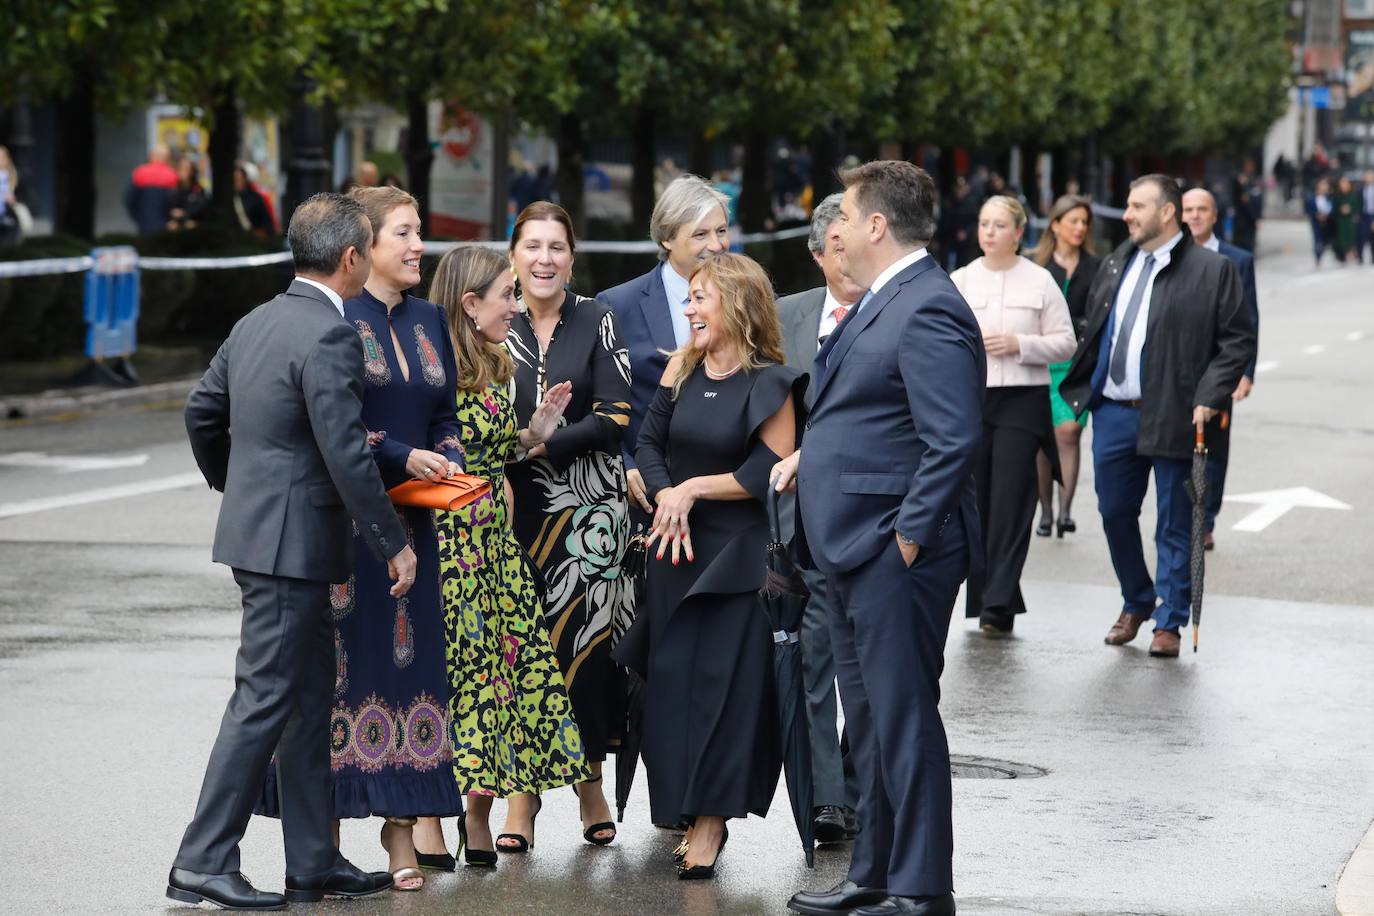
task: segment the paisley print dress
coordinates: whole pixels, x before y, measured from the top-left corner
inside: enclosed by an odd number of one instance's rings
[[[446,629],[454,777],[462,793],[501,796],[535,793],[589,779],[586,754],[559,665],[543,623],[543,610],[528,561],[512,532],[504,484],[505,465],[514,452],[517,434],[516,416],[504,389],[494,386],[484,392],[458,392],[457,416],[467,472],[491,481],[491,494],[454,513],[436,512],[440,571]]]

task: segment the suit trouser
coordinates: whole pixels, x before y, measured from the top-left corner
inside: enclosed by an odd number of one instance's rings
[[[1207,488],[1204,508],[1205,512],[1205,530],[1209,533],[1214,532],[1215,520],[1223,505],[1225,485],[1230,448],[1229,443],[1230,430],[1229,426],[1221,434],[1227,437],[1224,448],[1218,449],[1214,455],[1209,456],[1206,467]],[[1231,416],[1231,423],[1234,424],[1234,410]]]
[[[1188,460],[1141,456],[1136,451],[1141,411],[1109,400],[1094,410],[1092,444],[1096,493],[1113,566],[1122,590],[1125,613],[1153,615],[1157,629],[1177,630],[1188,624],[1191,597],[1190,556],[1191,532],[1191,505],[1184,486],[1191,474]],[[1138,518],[1152,471],[1155,477],[1157,508],[1155,539],[1157,554],[1157,578],[1152,581],[1145,560]]]
[[[824,574],[811,570],[799,569],[810,594],[802,616],[800,637],[806,705],[810,735],[813,779],[813,803],[816,807],[852,805],[851,792],[846,782],[837,730],[836,672],[831,645],[830,625],[831,603]]]
[[[243,614],[234,688],[210,756],[196,812],[184,835],[175,866],[211,875],[239,871],[239,845],[261,790],[269,762],[276,751],[279,795],[287,875],[309,876],[332,867],[338,856],[331,837],[329,719],[335,676],[333,629],[327,584],[234,569],[234,576],[242,592]]]
[[[852,571],[831,576],[833,650],[851,750],[859,783],[858,818],[860,831],[854,843],[849,878],[862,886],[885,888],[892,894],[911,896],[944,894],[952,891],[952,792],[948,745],[938,707],[945,643],[958,590],[968,568],[969,554],[962,523],[950,523],[937,552],[922,553],[909,569],[905,566],[894,538],[873,558]]]
[[[1041,437],[1026,430],[1004,425],[985,425],[975,472],[979,514],[982,521],[985,573],[970,577],[966,597],[969,616],[984,614],[1001,618],[1004,625],[1010,625],[1012,616],[1026,611],[1020,587],[1020,578],[1028,554],[1035,511],[1038,501],[1038,474],[1036,458],[1041,448]],[[1048,399],[1048,394],[1037,389],[1037,394]]]

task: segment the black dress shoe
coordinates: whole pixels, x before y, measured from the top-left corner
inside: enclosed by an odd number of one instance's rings
[[[244,911],[264,911],[283,910],[287,908],[286,898],[281,894],[259,891],[240,873],[209,875],[173,867],[169,874],[166,896],[175,901],[191,904],[208,902],[227,910]]]
[[[849,913],[856,907],[883,902],[889,898],[885,889],[863,887],[849,880],[845,880],[831,889],[824,891],[802,891],[794,895],[788,902],[789,909],[807,916],[829,916]]]
[[[360,898],[390,889],[394,883],[393,876],[387,872],[364,872],[340,856],[333,868],[320,873],[304,876],[285,876],[285,899],[290,902],[318,902],[327,896],[333,897]]]
[[[915,897],[894,895],[875,905],[862,907],[852,911],[852,916],[955,916],[956,909],[953,893],[949,893],[935,897]]]
[[[842,842],[852,838],[854,834],[844,808],[832,804],[815,809],[814,828],[816,842],[824,844]]]

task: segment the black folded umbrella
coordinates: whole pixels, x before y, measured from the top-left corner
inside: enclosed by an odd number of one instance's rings
[[[1205,568],[1206,502],[1207,490],[1206,469],[1208,452],[1205,442],[1205,424],[1199,423],[1196,427],[1195,448],[1192,459],[1191,474],[1186,489],[1192,502],[1190,571],[1191,583],[1191,622],[1193,630],[1193,651],[1197,653],[1199,629],[1204,589]]]
[[[801,654],[798,633],[809,592],[797,573],[787,546],[782,541],[778,513],[778,493],[770,487],[769,505],[770,541],[767,547],[765,583],[759,594],[773,635],[774,686],[779,717],[784,773],[793,813],[808,867],[814,867],[814,790]]]
[[[625,672],[626,704],[625,708],[626,716],[621,743],[616,752],[615,783],[615,797],[618,822],[622,822],[635,776],[642,743],[642,729],[644,705],[644,681],[638,672],[627,668]],[[622,575],[628,576],[634,584],[637,599],[642,597],[646,563],[645,537],[641,531],[632,538],[622,562]],[[640,605],[636,599],[636,609]]]

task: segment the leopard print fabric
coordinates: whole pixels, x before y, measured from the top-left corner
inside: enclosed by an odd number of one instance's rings
[[[458,417],[467,472],[491,481],[491,493],[455,513],[436,512],[442,596],[445,610],[454,774],[462,792],[503,797],[520,793],[537,793],[591,778],[581,738],[553,648],[541,621],[544,613],[523,553],[511,530],[504,484],[504,468],[516,445],[516,417],[505,392],[494,386],[484,392],[458,392]]]

